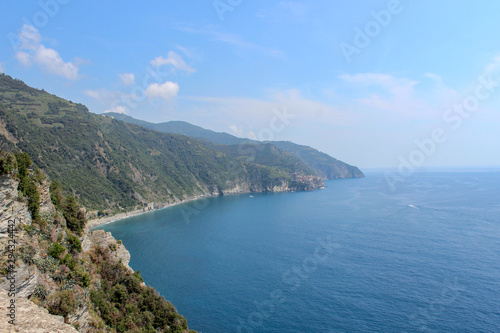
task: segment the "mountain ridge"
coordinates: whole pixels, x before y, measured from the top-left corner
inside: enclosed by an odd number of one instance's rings
[[[312,190],[323,186],[322,182],[314,181],[307,182],[292,175],[309,176],[300,170],[286,170],[279,166],[267,166],[237,159],[222,152],[205,142],[183,135],[164,133],[133,124],[91,113],[84,105],[73,103],[41,90],[29,87],[20,80],[0,73],[0,144],[11,151],[25,151],[31,156],[36,166],[46,171],[52,179],[65,185],[65,191],[74,195],[88,208],[101,211],[111,210],[115,213],[134,210],[155,202],[177,203],[189,198],[205,195],[220,195],[245,192],[266,192],[300,190]]]
[[[315,149],[311,147],[297,144],[289,141],[258,141],[250,139],[240,138],[224,132],[217,132],[210,130],[182,121],[173,121],[158,123],[153,123],[134,118],[128,115],[111,112],[102,114],[105,116],[131,123],[166,133],[179,134],[207,141],[216,145],[217,149],[221,149],[221,145],[235,145],[252,146],[257,153],[263,150],[259,145],[271,144],[277,148],[288,152],[298,158],[320,177],[324,179],[355,178],[360,178],[365,176],[359,168],[348,164]],[[239,151],[242,152],[241,146]],[[233,158],[236,155],[232,154]]]

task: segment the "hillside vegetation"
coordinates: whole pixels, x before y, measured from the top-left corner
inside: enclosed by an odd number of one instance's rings
[[[237,156],[241,159],[250,156],[255,156],[256,161],[260,159],[261,155],[266,155],[268,151],[267,146],[258,141],[236,137],[227,133],[211,131],[189,123],[180,121],[173,121],[161,123],[152,123],[136,119],[127,115],[115,113],[105,113],[106,116],[121,120],[166,133],[181,134],[209,142],[214,145],[218,149],[231,153],[232,156]],[[324,179],[355,178],[365,177],[359,168],[349,165],[315,149],[307,146],[300,145],[287,141],[270,141],[265,143],[274,146],[276,151],[282,150],[287,152],[307,166],[309,171]],[[234,146],[239,145],[238,150],[230,147],[223,148],[222,145]]]
[[[0,248],[12,250],[0,252],[0,288],[8,290],[10,295],[15,294],[17,298],[28,298],[36,304],[45,308],[52,314],[64,317],[65,322],[69,323],[82,332],[156,332],[185,333],[190,332],[185,318],[177,313],[175,308],[152,288],[144,284],[139,272],[133,272],[128,266],[129,255],[121,243],[102,231],[90,231],[85,227],[86,221],[78,201],[71,195],[65,196],[58,185],[50,182],[42,171],[32,165],[31,157],[25,153],[11,154],[0,151]]]
[[[364,177],[364,175],[359,168],[349,165],[315,149],[307,146],[300,145],[287,141],[273,141],[272,144],[278,148],[287,152],[295,156],[311,168],[316,174],[324,179],[355,178],[359,178]]]
[[[167,134],[92,113],[83,105],[73,103],[43,91],[29,87],[21,81],[0,73],[0,142],[4,149],[16,152],[28,152],[36,166],[42,169],[54,180],[64,185],[64,191],[76,197],[88,208],[95,209],[131,210],[152,202],[169,203],[200,195],[223,194],[235,188],[245,188],[251,191],[273,191],[279,189],[289,189],[288,184],[297,180],[292,174],[307,175],[299,162],[296,170],[288,163],[284,169],[280,164],[264,165],[235,158],[199,140],[181,135]]]

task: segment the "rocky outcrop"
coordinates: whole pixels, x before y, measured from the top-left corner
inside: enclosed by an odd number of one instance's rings
[[[10,220],[16,219],[24,224],[31,224],[31,217],[29,213],[24,199],[20,197],[17,189],[18,185],[18,182],[8,175],[1,175],[0,178],[0,246],[5,245],[6,239],[8,236],[8,225]]]
[[[16,296],[22,298],[27,298],[31,296],[40,282],[41,277],[40,272],[35,265],[27,265],[23,263],[23,264],[17,266],[15,270],[16,271],[15,278],[16,292]],[[9,290],[10,286],[9,280],[5,279],[0,285],[0,289]]]
[[[324,188],[324,184],[321,178],[314,176],[308,176],[292,175],[292,180],[283,180],[278,184],[266,186],[247,183],[239,183],[229,188],[212,193],[212,195],[227,195],[247,193],[281,192],[300,191],[312,191],[318,189]]]
[[[15,332],[24,333],[77,333],[76,329],[70,325],[64,323],[64,318],[60,316],[56,316],[49,314],[47,310],[22,297],[14,298],[15,303],[11,303],[12,298],[9,296],[7,291],[0,289],[0,333],[11,333]],[[15,325],[10,324],[8,321],[13,319],[7,315],[12,313],[11,309],[13,308],[10,304],[14,304]]]
[[[82,244],[83,252],[88,252],[94,247],[99,246],[111,249],[113,255],[115,259],[122,262],[122,263],[127,269],[132,270],[128,265],[130,261],[130,254],[123,244],[115,239],[110,232],[106,232],[102,230],[98,230],[96,231],[87,231],[84,236]]]
[[[16,326],[8,326],[3,313],[0,319],[0,332],[77,332],[72,326],[65,324],[62,317],[50,315],[47,310],[40,308],[29,300],[42,289],[49,295],[63,288],[76,288],[54,279],[54,272],[63,269],[57,261],[47,255],[47,247],[59,237],[63,237],[66,233],[62,216],[56,210],[50,198],[50,182],[46,179],[42,179],[38,185],[38,191],[40,195],[40,213],[43,219],[47,221],[46,229],[42,236],[42,230],[30,231],[32,220],[27,207],[26,199],[18,191],[18,182],[10,175],[1,175],[0,181],[0,269],[6,270],[9,264],[7,250],[10,244],[9,240],[14,238],[16,242],[14,252],[16,257],[15,266],[15,277],[13,285],[4,274],[0,275],[0,308],[2,312],[6,310],[5,306],[9,304],[10,300],[6,298],[7,291],[15,290],[16,308]],[[109,232],[99,231],[91,231],[87,227],[80,238],[82,243],[81,260],[90,260],[89,253],[94,249],[100,247],[109,248],[112,260],[121,261],[128,270],[133,271],[128,265],[130,261],[130,254],[121,242],[117,242]],[[92,319],[89,306],[88,292],[77,286],[78,292],[75,291],[78,305],[75,313],[68,315],[67,320],[70,324],[79,325],[79,332],[89,332]]]

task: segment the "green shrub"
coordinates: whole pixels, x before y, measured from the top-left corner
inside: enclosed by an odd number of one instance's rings
[[[13,170],[17,169],[17,162],[14,154],[12,153],[8,153],[0,152],[0,175],[6,174],[10,174]]]
[[[55,293],[50,296],[47,301],[48,309],[51,314],[60,315],[66,317],[70,314],[75,313],[77,305],[76,302],[75,297],[72,291],[68,290],[63,290],[65,291],[60,291]]]
[[[139,270],[135,270],[133,274],[136,279],[141,283],[145,282],[144,281],[141,275]]]
[[[140,285],[143,281],[139,272],[129,273],[121,263],[110,264],[108,259],[111,252],[109,248],[100,247],[96,249],[92,256],[92,261],[97,265],[101,280],[101,289],[91,291],[90,299],[100,316],[109,328],[118,332],[186,332],[188,328],[186,319],[175,311],[174,306],[162,297],[152,288]]]
[[[86,221],[84,216],[81,211],[76,198],[72,196],[68,196],[64,202],[63,213],[64,217],[66,220],[67,226],[71,231],[75,232],[79,235],[81,235],[85,226]]]
[[[35,181],[39,183],[46,177],[45,175],[40,168],[36,167],[35,166],[34,174],[35,172],[34,179]]]
[[[126,300],[128,299],[128,292],[126,287],[120,284],[116,284],[111,290],[111,301],[115,303],[122,303]]]
[[[58,243],[53,243],[49,249],[47,250],[47,254],[57,259],[64,251],[65,250],[63,246]]]
[[[29,174],[28,168],[32,165],[32,161],[30,157],[27,153],[20,153],[15,155],[17,163],[18,169],[18,174],[20,181],[18,186],[18,190],[25,196],[28,198],[28,209],[31,214],[32,220],[36,221],[42,224],[39,212],[40,200],[40,195],[37,188],[36,184],[34,180],[30,179]],[[39,170],[38,173],[42,173]]]
[[[71,234],[68,234],[67,238],[68,246],[69,244],[69,249],[70,251],[75,250],[78,252],[81,252],[82,250],[81,242],[79,238]]]
[[[80,285],[85,288],[86,288],[90,286],[90,276],[86,273],[85,272],[81,278],[80,283]]]
[[[28,245],[21,247],[19,251],[19,258],[25,263],[29,265],[31,265],[35,262],[34,258],[36,253],[36,249],[31,245]]]
[[[24,177],[28,176],[28,169],[32,164],[33,163],[29,155],[25,152],[21,153],[15,154],[16,161],[17,161],[18,171],[19,177],[22,179]]]
[[[141,283],[136,277],[132,276],[127,276],[123,281],[123,283],[127,289],[130,294],[134,293],[139,294],[142,292],[142,288]]]
[[[44,285],[40,285],[36,287],[33,293],[33,296],[38,298],[43,301],[45,300],[48,295],[48,292],[45,286]]]
[[[24,193],[28,198],[28,210],[30,211],[32,218],[32,220],[41,222],[41,220],[39,212],[40,204],[40,195],[37,188],[36,184],[32,181],[29,181],[27,185],[26,186]]]
[[[61,185],[57,182],[53,182],[50,186],[50,190],[51,200],[55,207],[60,210],[62,211],[63,210],[62,205],[64,198]]]
[[[62,260],[62,264],[63,263],[67,266],[73,271],[75,268],[75,262],[72,256],[71,256],[68,252]]]

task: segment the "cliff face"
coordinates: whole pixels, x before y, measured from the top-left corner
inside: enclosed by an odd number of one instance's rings
[[[93,249],[91,248],[97,247],[110,248],[110,247],[115,249],[112,254],[113,258],[117,261],[121,261],[124,266],[130,271],[133,271],[128,265],[130,261],[130,254],[123,244],[117,242],[110,232],[105,232],[102,230],[92,231],[92,232],[87,229],[83,237],[82,244],[83,252],[87,253]]]
[[[11,301],[7,291],[0,289],[0,314],[2,322],[0,324],[0,332],[18,332],[41,333],[45,333],[49,332],[54,333],[75,333],[78,331],[69,324],[65,324],[63,316],[57,316],[49,314],[47,310],[37,305],[25,298],[20,297],[15,300],[15,326],[14,326],[5,322],[8,320],[13,320],[8,317],[10,313],[9,305]]]
[[[314,176],[294,176],[292,180],[283,179],[278,182],[277,183],[265,186],[261,184],[252,184],[248,182],[240,182],[232,185],[223,190],[213,191],[210,195],[227,195],[247,193],[257,193],[276,192],[299,191],[311,191],[324,188],[324,184],[321,178]]]
[[[79,332],[103,332],[104,324],[94,311],[90,301],[89,289],[99,287],[100,280],[94,276],[90,278],[88,289],[83,288],[65,275],[67,267],[58,263],[55,259],[47,254],[48,245],[57,239],[62,243],[61,238],[66,232],[62,218],[51,202],[48,180],[42,180],[38,187],[40,195],[40,214],[47,224],[43,230],[31,230],[32,221],[25,199],[18,191],[18,183],[9,175],[1,175],[0,180],[0,247],[2,255],[0,255],[0,267],[2,274],[0,281],[0,310],[5,312],[11,298],[16,300],[16,332],[77,332],[71,325],[79,327]],[[128,265],[130,258],[130,254],[121,243],[116,241],[110,234],[102,231],[90,231],[87,227],[81,237],[82,252],[76,256],[88,270],[92,270],[92,251],[98,248],[110,249],[109,265],[121,261],[128,271],[133,272]],[[37,304],[48,306],[47,300],[51,294],[68,289],[74,290],[76,306],[76,310],[67,316],[66,321],[70,325],[64,324],[64,317],[51,315],[45,310],[27,299],[34,299]],[[6,316],[1,315],[0,327],[14,328],[7,325]],[[9,257],[10,251],[14,257]],[[11,295],[16,295],[10,298],[7,293]],[[98,272],[94,271],[96,277]]]

